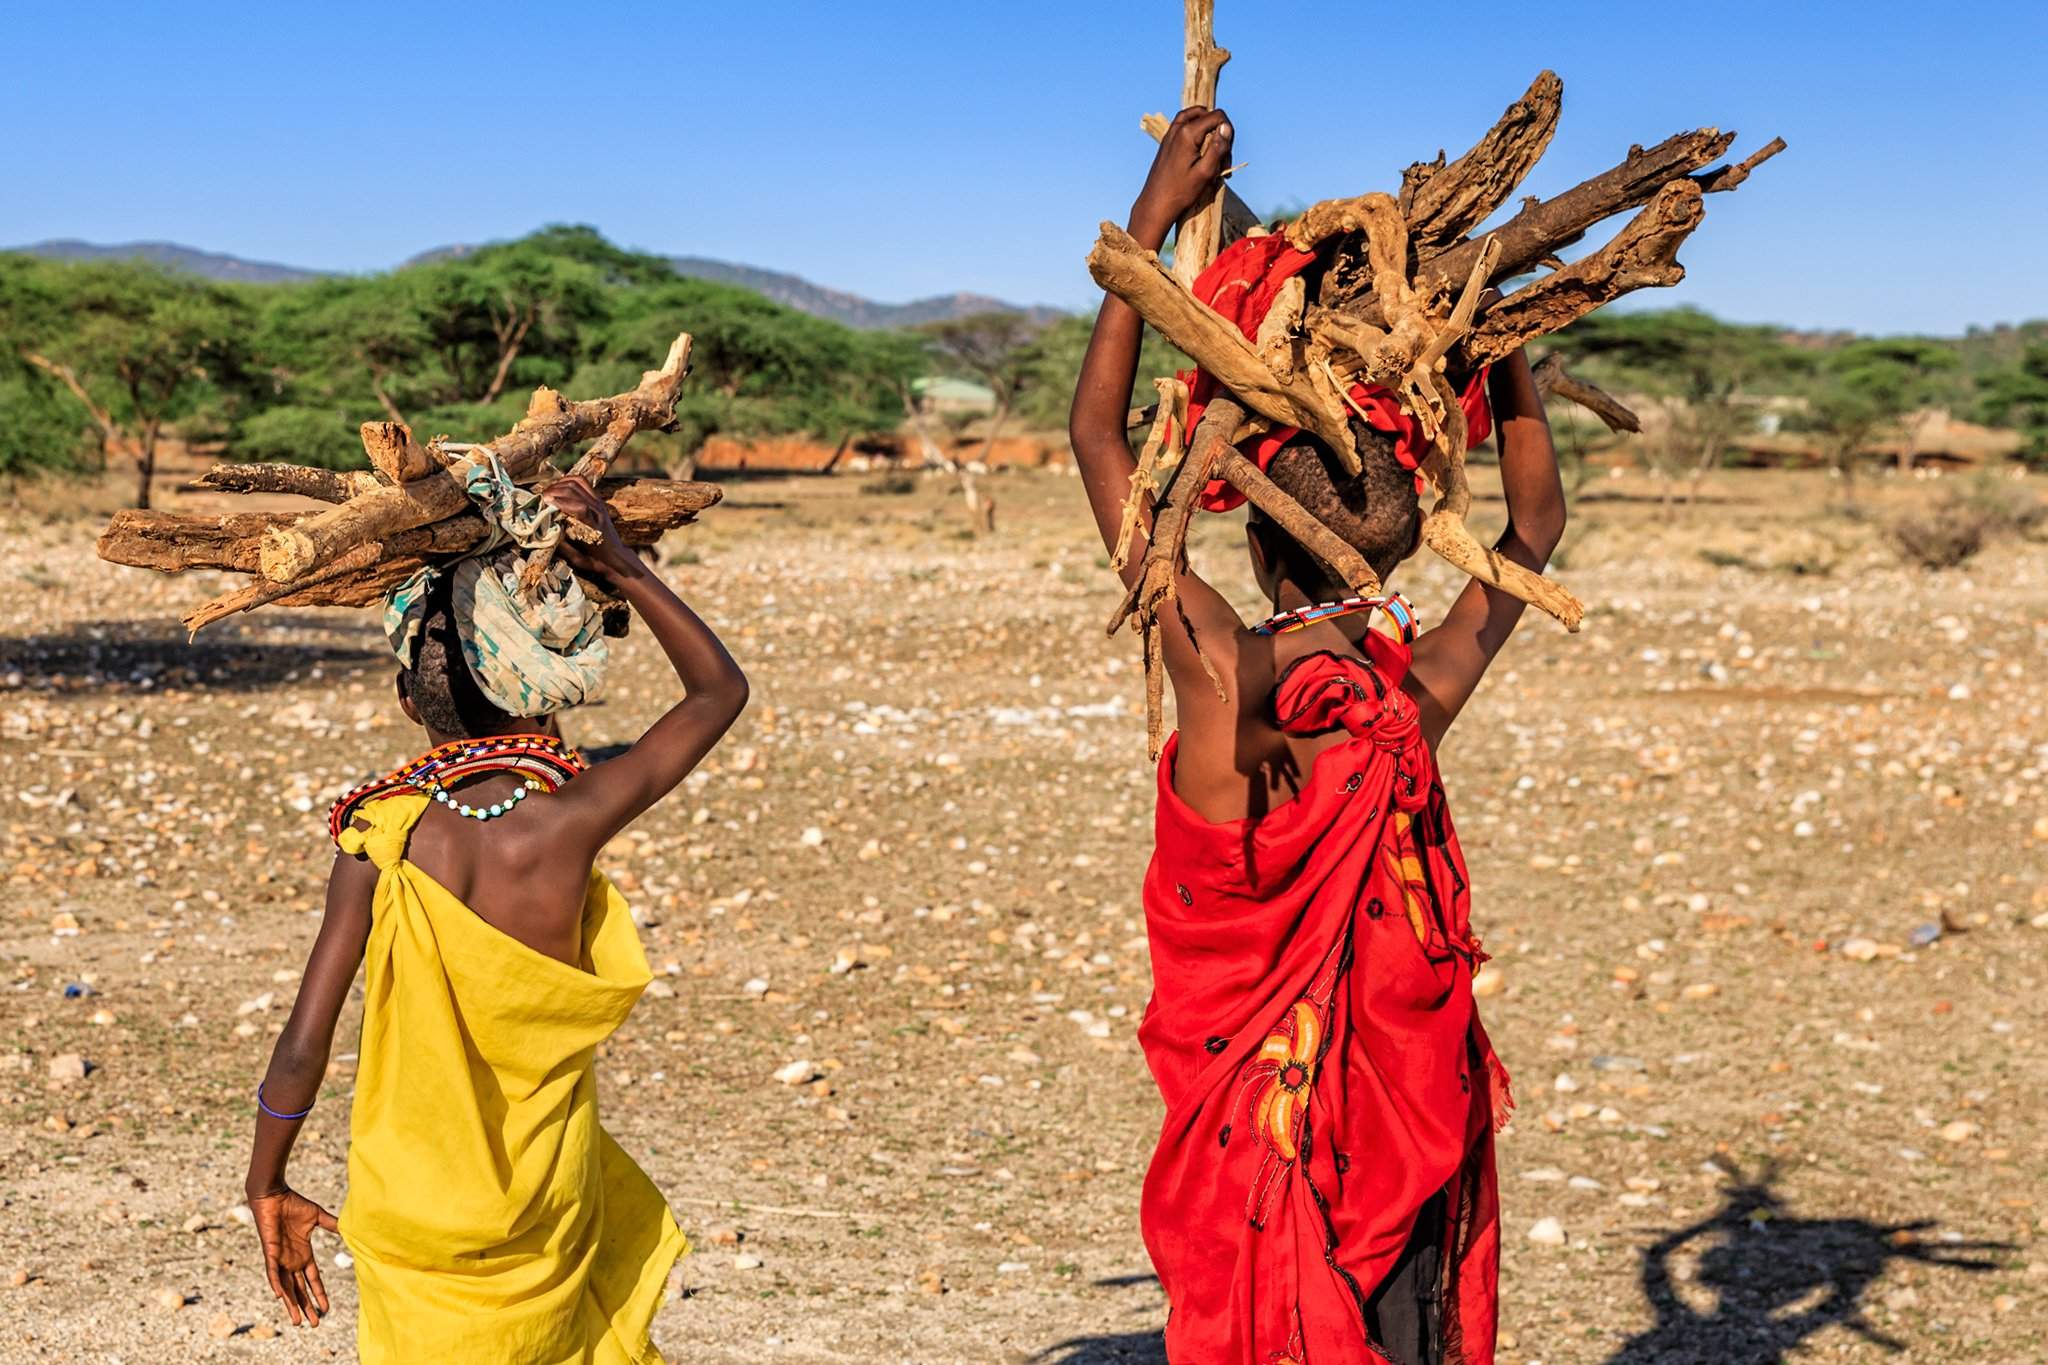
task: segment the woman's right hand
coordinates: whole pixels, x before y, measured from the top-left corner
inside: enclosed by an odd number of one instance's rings
[[[1189,107],[1177,114],[1162,138],[1152,167],[1131,212],[1130,233],[1141,242],[1155,249],[1181,217],[1214,190],[1231,154],[1233,130],[1226,114],[1220,109]]]
[[[247,1199],[261,1243],[268,1280],[277,1298],[282,1302],[293,1325],[318,1326],[322,1315],[331,1311],[310,1239],[315,1228],[336,1233],[337,1221],[329,1211],[287,1187],[271,1193]]]
[[[556,551],[576,570],[614,584],[645,571],[642,561],[621,539],[604,502],[584,478],[567,474],[544,487],[539,495],[570,519],[599,531],[600,539],[596,545],[586,545],[564,535]]]

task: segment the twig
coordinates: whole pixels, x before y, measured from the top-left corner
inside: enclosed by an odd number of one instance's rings
[[[1182,93],[1182,107],[1214,108],[1220,69],[1230,60],[1231,53],[1214,43],[1214,0],[1184,0],[1184,75]],[[1173,276],[1189,289],[1220,251],[1222,243],[1223,190],[1220,184],[1182,216],[1176,231]]]

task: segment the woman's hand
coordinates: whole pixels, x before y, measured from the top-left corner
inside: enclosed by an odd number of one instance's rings
[[[1134,238],[1154,250],[1183,215],[1214,191],[1231,154],[1233,131],[1226,114],[1219,109],[1189,107],[1177,115],[1162,138],[1153,164],[1132,210],[1128,229]]]
[[[579,476],[567,475],[543,487],[539,495],[573,521],[597,530],[602,538],[596,545],[585,545],[565,534],[556,550],[574,570],[613,585],[644,572],[645,565],[619,535],[606,506],[588,482]]]
[[[337,1232],[336,1218],[319,1205],[286,1187],[276,1192],[248,1198],[263,1251],[268,1279],[275,1295],[284,1304],[292,1325],[318,1327],[322,1315],[331,1311],[310,1239],[315,1228]]]

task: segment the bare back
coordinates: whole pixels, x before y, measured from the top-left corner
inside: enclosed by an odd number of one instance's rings
[[[567,852],[560,830],[559,798],[537,793],[507,817],[483,821],[464,818],[445,806],[431,803],[412,831],[406,859],[495,928],[536,951],[572,965],[580,964],[582,913],[591,870],[591,862]],[[456,795],[471,804],[501,800],[517,785],[517,778],[500,775],[462,786]]]
[[[1174,791],[1202,817],[1215,823],[1260,818],[1295,798],[1320,753],[1347,740],[1343,731],[1314,735],[1291,734],[1279,726],[1272,706],[1275,690],[1291,665],[1321,652],[1365,660],[1357,642],[1333,621],[1269,637],[1243,627],[1235,631],[1234,648],[1226,655],[1234,666],[1227,700],[1219,699],[1204,673],[1188,678],[1172,670],[1180,735],[1173,778]]]

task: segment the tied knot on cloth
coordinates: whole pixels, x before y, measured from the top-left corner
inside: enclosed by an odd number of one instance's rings
[[[1191,292],[1253,342],[1285,283],[1316,261],[1316,253],[1295,248],[1282,232],[1242,238],[1224,250],[1196,280]],[[1427,483],[1419,467],[1432,446],[1419,420],[1408,411],[1397,392],[1378,384],[1357,381],[1348,389],[1352,408],[1368,427],[1394,437],[1394,458],[1414,474],[1418,495]],[[1458,396],[1468,427],[1468,446],[1480,445],[1491,432],[1491,415],[1485,392],[1486,370],[1478,371]],[[1208,371],[1197,369],[1178,373],[1190,392],[1184,431],[1174,433],[1173,440],[1184,447],[1199,423],[1202,410],[1224,388]],[[1239,450],[1264,473],[1279,450],[1298,435],[1300,428],[1282,424],[1241,442]],[[1199,498],[1202,508],[1216,512],[1230,511],[1245,501],[1244,495],[1222,478],[1212,479]]]
[[[1412,813],[1427,805],[1437,778],[1433,754],[1423,737],[1418,706],[1401,687],[1390,685],[1376,665],[1330,653],[1320,653],[1303,657],[1283,675],[1274,692],[1273,709],[1281,728],[1291,734],[1313,735],[1341,728],[1354,738],[1369,739],[1375,749],[1392,757],[1397,768],[1391,791],[1396,807]],[[1369,634],[1367,648],[1377,653],[1382,644],[1381,637]]]
[[[431,591],[442,574],[450,575],[450,603],[466,662],[486,698],[510,716],[544,716],[596,699],[609,655],[600,613],[571,569],[553,553],[568,529],[563,513],[531,491],[517,486],[495,455],[471,466],[464,488],[486,521],[488,537],[476,550],[451,564],[426,566],[392,591],[385,606],[384,629],[396,657],[411,668]]]

